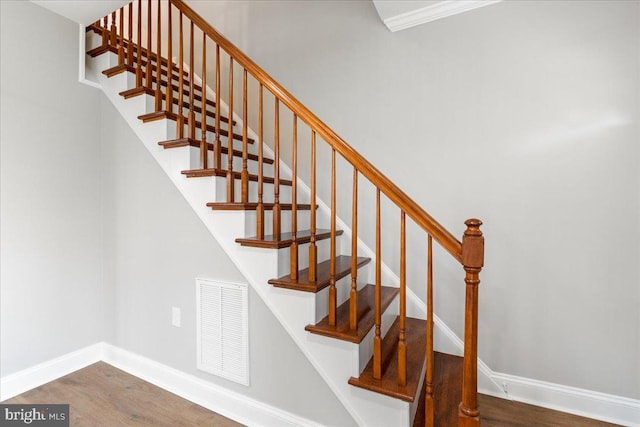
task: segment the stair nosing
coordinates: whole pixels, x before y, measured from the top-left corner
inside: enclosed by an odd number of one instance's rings
[[[214,210],[256,210],[258,203],[256,202],[210,202],[206,205]],[[311,205],[307,204],[298,204],[297,207],[298,210],[311,210]],[[292,209],[292,205],[289,203],[280,203],[281,209],[287,211]],[[263,203],[264,209],[267,210],[272,210],[275,204],[270,202],[268,203]]]
[[[143,121],[145,123],[164,119],[173,121],[177,121],[177,114],[166,110],[156,111],[157,112],[146,113],[138,116],[138,119]],[[236,133],[232,133],[233,140],[244,142],[244,136]],[[229,131],[222,128],[218,130],[220,135],[228,138],[229,134]],[[216,133],[216,129],[214,125],[207,124],[206,127],[208,132]],[[195,120],[195,129],[200,130],[203,122]],[[247,137],[247,144],[255,144],[255,139]],[[189,121],[187,117],[184,117],[184,122],[186,126]]]
[[[386,361],[387,367],[384,371],[380,380],[372,379],[373,358],[372,357],[359,377],[350,377],[348,383],[354,386],[412,403],[418,398],[420,378],[424,369],[426,357],[426,320],[406,317],[407,371],[407,385],[403,387],[397,386],[397,378],[393,378],[391,368],[397,365],[397,340],[390,342],[386,341],[398,335],[399,316],[382,340],[383,353],[382,357],[390,356],[390,360]],[[421,362],[419,370],[409,364],[409,354],[418,355]],[[394,389],[384,387],[384,382],[390,382]],[[390,345],[390,350],[383,350]],[[409,387],[416,387],[412,391]]]
[[[316,293],[330,285],[330,277],[317,278],[316,283],[308,282],[291,282],[290,274],[276,279],[271,279],[267,282],[275,287]],[[336,273],[335,280],[337,281],[349,275],[351,271],[351,256],[345,255],[336,256]],[[358,269],[368,264],[372,258],[364,257],[357,257],[357,267]],[[316,271],[324,270],[330,263],[329,259],[317,264]],[[298,280],[304,277],[308,277],[308,268],[298,271]],[[342,263],[347,265],[341,267]]]
[[[207,168],[209,169],[202,169],[184,170],[180,172],[188,178],[210,177],[212,176],[221,177],[226,177],[228,171],[225,169]],[[272,177],[263,177],[263,183],[268,184],[273,184],[276,180]],[[292,181],[283,179],[280,179],[280,186],[292,186]],[[253,174],[249,174],[249,180],[256,182],[258,179],[258,175]],[[241,171],[233,171],[234,177],[236,179],[241,179]]]
[[[269,237],[274,237],[271,235],[266,235],[265,239],[259,240],[254,237],[246,238],[238,238],[234,241],[242,246],[265,248],[266,249],[280,249],[288,247],[293,243],[292,239],[276,240],[265,240]],[[298,232],[296,240],[298,245],[309,243],[310,237],[305,234],[310,230],[302,230]],[[324,229],[316,229],[316,241],[324,240],[330,238],[331,234],[330,230]],[[336,236],[342,235],[344,230],[336,230]],[[283,233],[283,235],[287,236],[291,233]]]
[[[371,313],[375,313],[375,300],[374,304],[370,306],[369,310],[365,311],[364,315],[358,318],[358,327],[354,330],[349,329],[346,333],[336,330],[339,326],[340,321],[336,320],[336,326],[332,327],[328,325],[328,315],[319,322],[314,325],[307,325],[305,328],[308,332],[320,335],[358,344],[363,340],[375,324],[375,318],[369,319]],[[399,292],[399,288],[386,286],[381,286],[381,313],[384,313],[391,304]],[[350,300],[348,298],[344,303],[339,306],[336,311],[336,315],[339,320],[341,316],[346,316],[348,321]],[[358,302],[371,297],[363,295],[362,293],[375,292],[375,285],[368,284],[358,291]],[[366,316],[367,323],[362,323]]]
[[[158,146],[159,145],[166,149],[179,148],[188,146],[192,147],[199,148],[201,144],[200,140],[189,138],[181,138],[179,139],[170,140],[158,142]],[[247,158],[252,161],[259,161],[258,155],[250,153],[248,153]],[[263,163],[268,164],[273,164],[274,160],[269,158],[263,157]],[[239,150],[233,150],[234,154],[234,157],[242,158],[242,152]],[[208,142],[208,150],[214,151],[214,144]],[[224,146],[222,148],[222,154],[228,154],[228,147]]]

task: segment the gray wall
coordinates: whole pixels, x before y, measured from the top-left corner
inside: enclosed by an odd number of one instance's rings
[[[249,294],[251,384],[249,388],[196,370],[195,277],[203,277],[232,282],[246,282],[241,275],[116,110],[98,90],[77,83],[78,25],[28,2],[2,2],[1,171],[1,282],[0,363],[2,377],[98,342],[104,341],[261,401],[327,425],[355,425],[351,417],[255,292]],[[171,306],[182,308],[182,328],[171,327]]]
[[[29,2],[1,1],[0,6],[1,77],[0,150],[1,161],[0,212],[1,311],[0,318],[0,373],[4,376],[103,340],[105,327],[102,316],[102,215],[100,189],[100,95],[97,90],[78,83],[78,26]]]
[[[192,7],[224,34],[456,235],[462,236],[464,219],[475,215],[485,221],[486,267],[482,275],[480,306],[480,356],[495,371],[640,399],[640,173],[639,143],[640,3],[636,1],[508,1],[393,34],[382,25],[371,1],[237,1],[189,2]],[[462,337],[462,271],[438,254],[436,268],[436,312]],[[421,254],[410,267],[410,287],[424,299],[424,237],[410,235],[409,250]],[[384,230],[390,237],[385,242],[396,241],[397,213],[389,208]],[[385,254],[392,268],[398,269],[392,243]],[[364,195],[360,211],[372,210],[371,196]],[[350,193],[339,193],[338,206],[348,206]],[[339,172],[341,182],[350,183],[350,169]],[[373,244],[372,235],[362,228],[363,239]],[[348,208],[341,217],[350,219]]]

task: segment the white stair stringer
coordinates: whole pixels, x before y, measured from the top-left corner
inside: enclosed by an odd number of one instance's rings
[[[197,162],[197,149],[185,148],[166,150],[157,143],[175,138],[175,123],[165,119],[144,124],[137,116],[154,111],[153,97],[142,95],[126,100],[119,93],[134,86],[134,76],[128,71],[107,79],[100,71],[117,65],[117,56],[109,52],[94,58],[86,58],[85,77],[90,84],[97,84],[116,108],[238,268],[360,426],[411,426],[418,399],[413,404],[349,385],[347,381],[352,376],[358,376],[372,355],[372,330],[360,345],[308,333],[303,328],[308,324],[313,324],[326,315],[326,292],[316,294],[276,288],[268,284],[268,280],[284,275],[289,258],[288,248],[278,250],[243,247],[235,242],[235,238],[255,235],[255,211],[213,211],[205,205],[209,202],[225,200],[225,188],[220,177],[189,179],[180,173],[186,169],[192,169]],[[460,354],[460,339],[436,317],[437,347],[448,352]],[[425,319],[426,315],[424,303],[408,288],[407,316]],[[375,253],[358,238],[358,254],[373,259],[359,274],[363,281],[373,276]],[[496,394],[503,391],[491,377],[491,370],[480,361],[479,381]],[[398,286],[399,278],[383,262],[382,266],[383,282],[388,286]],[[328,224],[331,210],[324,202],[318,200],[318,224]],[[383,317],[383,335],[388,329],[397,311],[397,305],[394,301]],[[343,221],[337,218],[337,227],[344,231],[340,245],[351,241],[351,231]],[[298,178],[298,193],[302,198],[310,196],[310,188]],[[282,161],[279,167],[283,178],[291,177],[291,169]],[[306,251],[302,250],[300,263],[303,269],[306,262]],[[272,150],[265,143],[264,156],[273,156]],[[287,230],[287,213],[283,212],[283,230]],[[228,112],[227,106],[221,101],[220,109],[223,114]],[[233,118],[240,127],[243,120],[233,113]],[[249,128],[248,135],[258,141],[257,135]],[[289,189],[283,186],[283,197],[287,197]],[[323,253],[320,247],[327,243],[320,241],[319,256]],[[214,93],[207,86],[209,96]],[[342,293],[341,299],[346,299],[346,293]]]
[[[176,128],[165,119],[144,124],[137,117],[150,111],[153,106],[152,98],[144,95],[126,100],[118,93],[129,88],[134,78],[127,72],[110,78],[99,74],[96,79],[105,94],[165,172],[253,288],[263,300],[360,426],[410,426],[412,405],[403,401],[349,385],[347,380],[352,376],[357,376],[364,366],[360,358],[359,345],[312,334],[305,331],[305,326],[316,322],[316,294],[273,287],[267,283],[269,279],[281,276],[282,272],[278,266],[282,258],[288,259],[288,249],[277,250],[243,247],[235,242],[236,237],[251,235],[251,230],[255,231],[255,213],[242,211],[213,211],[205,205],[216,196],[212,178],[187,179],[180,172],[190,168],[191,158],[189,150],[174,149],[166,150],[158,145],[158,141],[174,139]],[[93,69],[104,70],[114,65],[115,55],[108,53],[93,59]],[[385,324],[387,330],[391,322],[387,320]]]

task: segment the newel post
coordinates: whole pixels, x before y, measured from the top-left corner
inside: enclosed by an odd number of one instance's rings
[[[478,332],[478,286],[480,282],[479,274],[483,266],[484,256],[484,238],[480,227],[483,223],[477,219],[469,219],[464,223],[468,226],[463,235],[462,248],[462,262],[465,272],[466,294],[465,317],[463,378],[462,401],[459,406],[459,427],[480,427],[480,420],[477,399],[477,374]]]

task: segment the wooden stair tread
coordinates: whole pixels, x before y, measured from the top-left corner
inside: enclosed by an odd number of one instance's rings
[[[236,242],[244,246],[274,249],[278,249],[288,247],[293,243],[292,234],[293,233],[288,232],[284,233],[281,233],[280,236],[270,235],[266,235],[262,240],[255,237],[245,238],[237,238]],[[310,242],[311,230],[301,230],[296,233],[296,242],[299,244],[305,244]],[[331,234],[330,230],[322,229],[316,229],[316,241],[322,240],[330,238]],[[343,230],[336,230],[336,235],[343,235]]]
[[[120,64],[102,71],[103,74],[110,78],[123,72],[130,72],[134,74],[136,73],[136,68],[125,64]],[[178,105],[179,81],[179,77],[172,73],[172,89],[175,93],[174,100],[174,104]],[[202,87],[194,83],[194,100],[201,102],[202,100]],[[189,99],[190,93],[190,86],[188,80],[183,79],[183,99]],[[207,105],[214,107],[216,106],[215,101],[207,99]],[[167,87],[168,83],[168,79],[161,79],[161,85]],[[165,68],[161,68],[161,73],[163,76],[167,76],[167,72]],[[157,78],[155,73],[152,77],[152,82],[157,83]],[[150,89],[151,94],[155,94],[155,89]],[[187,72],[183,70],[184,76],[188,76]],[[183,102],[186,106],[188,108],[188,102]],[[147,62],[143,61],[142,64],[146,66]],[[196,91],[201,93],[197,95]],[[178,82],[174,84],[174,80]]]
[[[123,72],[127,71],[134,74],[136,73],[137,66],[127,64],[120,64],[106,69],[101,73],[108,77],[112,77]],[[171,73],[172,80],[180,81],[180,68],[176,64],[174,67],[177,73]],[[160,72],[163,76],[167,76],[168,70],[167,72],[166,60],[160,65]],[[147,59],[143,58],[140,62],[140,67],[146,67],[148,63]],[[185,70],[182,70],[183,80],[187,81],[185,77],[189,76],[189,72]],[[138,59],[135,52],[133,55],[133,62],[137,65]],[[151,64],[152,68],[157,65]],[[194,87],[199,88],[194,83]],[[142,72],[145,72],[143,68]],[[126,53],[125,58],[126,60]]]
[[[101,72],[108,77],[112,77],[125,71],[135,73],[136,69],[125,64],[121,64],[110,68]],[[145,93],[154,97],[155,93],[152,89],[142,90],[145,88],[141,87],[142,88],[136,88],[119,93],[127,99]],[[185,90],[183,99],[183,108],[189,108],[189,102],[184,100],[184,99],[188,99],[188,90]],[[216,112],[207,109],[205,114],[209,117],[216,118]],[[193,105],[193,111],[198,114],[202,114],[202,110],[201,106]],[[173,105],[178,106],[180,101],[176,95],[172,99]],[[229,119],[224,116],[220,116],[220,122],[228,123]],[[207,100],[207,105],[211,106],[215,108],[215,101],[211,100]],[[173,86],[174,91],[178,92],[178,86]],[[166,75],[166,71],[162,69],[163,75]],[[201,102],[201,98],[197,98],[193,97]],[[198,90],[199,86],[193,86]],[[187,119],[185,114],[185,123]],[[234,126],[236,123],[234,120]]]
[[[206,108],[206,115],[209,117],[215,118],[217,113]],[[203,112],[201,106],[195,105],[192,108],[195,113],[200,114]],[[229,123],[229,119],[224,116],[220,116],[220,121],[225,123]],[[174,96],[172,100],[174,105],[177,106],[179,105],[179,100]],[[189,102],[183,99],[183,108],[189,108]],[[184,115],[186,123],[187,117],[188,116]],[[234,120],[233,124],[234,126],[237,124]],[[210,105],[209,103],[206,104]],[[212,101],[215,104],[216,103]]]
[[[349,384],[409,402],[413,402],[417,397],[418,387],[421,377],[425,360],[426,346],[426,321],[424,320],[406,317],[406,333],[405,337],[407,361],[407,384],[403,386],[398,386],[398,364],[397,345],[399,333],[399,317],[394,323],[383,339],[381,349],[383,365],[383,371],[382,378],[378,380],[373,378],[373,357],[369,362],[359,378],[350,377]]]
[[[93,57],[97,56],[107,51],[111,51],[117,53],[118,49],[116,46],[108,45],[102,45],[88,51],[86,53]],[[86,31],[93,31],[100,36],[105,29],[94,24],[91,24],[86,27]],[[146,65],[146,60],[149,56],[146,47],[141,47],[141,57],[146,59],[145,60],[142,65]],[[161,67],[167,68],[168,60],[161,56]],[[156,62],[157,58],[157,54],[151,51],[151,62]],[[173,63],[173,71],[179,72],[179,65]],[[128,47],[129,41],[124,38],[123,43],[125,45],[125,51]],[[137,45],[134,43],[134,58],[136,58],[137,52]],[[117,35],[117,42],[120,43],[121,38]]]
[[[155,96],[155,92],[144,87],[139,87],[120,92],[120,95],[128,99],[145,93],[148,95]],[[158,120],[164,118],[168,118],[172,120],[177,120],[177,112],[163,110],[159,112],[148,113],[150,117],[148,121]],[[215,118],[217,113],[206,109],[206,115],[209,117]],[[200,106],[193,106],[193,111],[201,115],[202,109]],[[222,115],[219,120],[224,123],[229,123],[229,119]],[[178,106],[179,100],[175,97],[172,99],[173,105]],[[189,104],[187,101],[183,101],[183,108],[189,108]],[[188,115],[183,114],[185,124],[188,124]],[[201,122],[196,122],[196,127],[201,127]],[[233,124],[235,127],[236,123],[234,120]],[[250,137],[248,141],[253,141]]]
[[[270,279],[268,283],[277,287],[309,292],[317,292],[329,286],[330,278],[330,259],[318,264],[316,268],[316,281],[312,282],[308,280],[309,272],[308,268],[299,271],[297,280],[291,279],[291,275],[287,275],[277,279]],[[351,273],[351,256],[340,255],[336,257],[335,280],[339,280]],[[357,267],[359,268],[370,262],[370,258],[362,257],[357,257]]]
[[[183,138],[179,139],[171,140],[159,142],[158,144],[166,149],[176,148],[189,146],[192,147],[200,148],[201,141],[195,139],[187,138]],[[254,154],[248,153],[247,160],[258,161],[259,159],[258,155]],[[233,156],[241,158],[243,153],[239,150],[233,150]],[[263,157],[263,162],[266,164],[273,164],[275,160]],[[228,147],[222,145],[221,150],[221,154],[228,154]],[[207,143],[209,151],[214,151],[214,143]]]
[[[206,205],[214,210],[256,210],[258,203],[256,202],[210,202]],[[297,204],[297,210],[311,210],[311,205],[309,204]],[[280,203],[280,208],[284,211],[288,210],[292,210],[292,205],[288,203]],[[274,206],[274,203],[263,203],[264,210],[272,210]]]
[[[357,315],[358,323],[356,329],[350,329],[349,318],[350,312],[349,308],[350,302],[348,299],[337,308],[336,317],[336,326],[329,326],[328,316],[315,325],[309,325],[304,328],[309,332],[338,339],[355,343],[360,343],[369,332],[374,325],[375,321],[375,285],[368,284],[358,292],[357,299]],[[383,313],[399,292],[399,288],[381,286],[381,312]]]
[[[463,365],[463,358],[458,356],[438,352],[434,352],[434,411],[435,425],[457,425],[458,421],[458,407],[462,399]]]
[[[155,91],[144,86],[140,87],[138,87],[126,90],[119,93],[119,95],[123,96],[126,99],[145,94],[152,96],[156,95],[155,94]]]
[[[120,64],[102,71],[102,75],[103,74],[110,78],[123,72],[129,72],[133,74],[137,73],[137,67],[126,64]],[[168,72],[165,66],[161,66],[161,73],[163,76],[167,76]],[[179,81],[179,74],[172,74],[172,79],[178,81]],[[148,63],[144,58],[141,62],[141,66],[145,67]],[[188,72],[183,70],[183,79],[188,76]],[[137,59],[134,54],[134,62],[137,63]],[[141,71],[144,73],[144,69]]]
[[[107,52],[117,53],[118,51],[117,47],[107,44],[109,45],[101,45],[86,52],[86,54],[92,57],[93,58],[101,55]]]
[[[143,87],[138,87],[126,90],[118,93],[126,99],[145,94],[152,96],[155,96],[155,90],[147,88],[146,86],[141,86]],[[215,108],[215,102],[211,100],[207,99],[206,106],[211,106]],[[178,105],[177,104],[178,100],[177,101],[177,96],[174,96],[174,104]],[[187,104],[187,109],[189,105],[184,100],[182,105]],[[202,101],[198,97],[194,97],[195,100]]]
[[[177,118],[177,114],[172,112],[166,111],[160,111],[144,114],[137,117],[145,123],[158,120],[166,119],[175,121]],[[233,133],[233,140],[243,141],[243,136],[239,134]],[[221,136],[228,137],[229,133],[227,130],[221,128],[219,132]],[[216,132],[215,126],[207,124],[206,127],[208,132]],[[195,125],[195,129],[201,129],[202,123],[196,120]],[[252,144],[256,141],[251,138],[247,138],[247,143]],[[185,124],[188,124],[188,120],[185,116]]]
[[[194,83],[194,100],[201,102],[202,98],[202,87]],[[183,79],[183,95],[184,99],[188,99],[190,95],[190,89],[189,82]],[[172,79],[172,88],[176,98],[179,92],[179,88],[178,83],[174,84]],[[161,86],[167,87],[168,83],[168,79],[161,79]],[[207,99],[207,104],[215,107],[215,101]],[[155,74],[152,77],[152,82],[156,84],[157,80]],[[197,90],[200,94],[196,93]]]
[[[463,358],[458,356],[438,352],[434,352],[434,379],[433,388],[435,425],[440,426],[457,425],[458,421],[458,406],[462,398],[463,362]],[[424,383],[421,391],[419,403],[413,425],[413,427],[425,427],[425,409],[426,383]]]
[[[209,168],[207,169],[203,169],[185,170],[181,172],[181,173],[189,178],[208,177],[214,176],[221,177],[227,177],[227,169],[221,169]],[[292,186],[292,180],[288,180],[280,179],[280,185],[285,186]],[[274,183],[274,177],[263,177],[263,183],[270,184]],[[248,174],[249,181],[258,182],[258,175]],[[234,179],[241,179],[241,171],[233,171]]]

